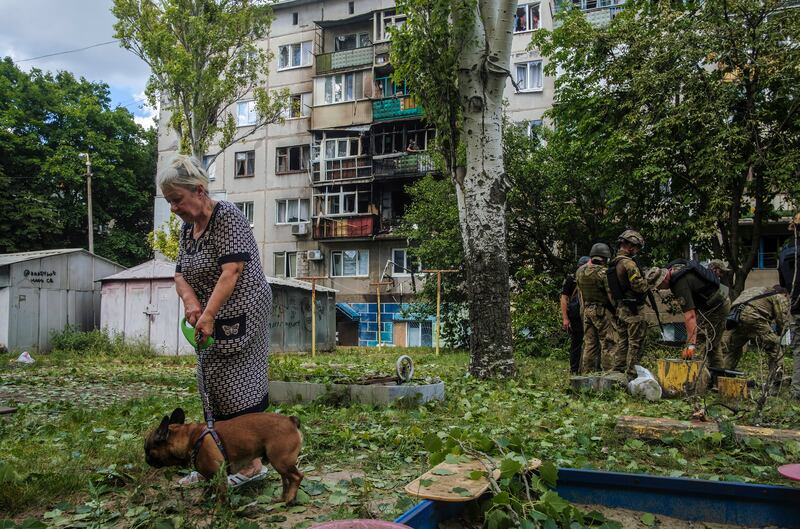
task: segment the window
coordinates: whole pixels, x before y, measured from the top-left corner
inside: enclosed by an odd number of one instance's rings
[[[274,273],[275,277],[288,277],[290,278],[297,277],[297,252],[276,252],[274,255]]]
[[[399,122],[382,125],[374,127],[373,139],[374,137],[374,155],[383,155],[395,153],[402,153],[406,151],[412,140],[416,144],[416,148],[420,151],[425,151],[431,143],[435,137],[435,131],[432,129],[419,129],[419,124]]]
[[[292,15],[292,24],[294,25],[298,25],[299,21],[299,16],[297,12],[293,12]]]
[[[369,250],[345,250],[343,251],[335,251],[331,252],[331,275],[337,277],[343,277],[368,276],[369,254]]]
[[[326,186],[321,194],[314,195],[315,203],[315,211],[317,215],[330,216],[350,216],[360,214],[366,214],[370,212],[371,189],[369,185],[345,185],[341,186]]]
[[[210,181],[215,180],[215,156],[211,155],[204,155],[202,162],[203,167],[206,171],[208,177]]]
[[[348,1],[348,13],[352,15],[353,13],[354,15],[354,1],[350,1],[349,3]]]
[[[250,201],[245,202],[234,202],[234,204],[243,214],[248,221],[251,227],[255,226],[254,225],[254,202]]]
[[[279,61],[278,70],[307,66],[312,65],[312,41],[307,41],[301,43],[279,46]]]
[[[302,146],[280,147],[276,149],[276,174],[282,174],[286,173],[307,171],[308,167],[310,148],[308,145],[300,145]]]
[[[289,104],[282,114],[285,119],[298,118],[309,116],[311,108],[311,93],[304,93],[300,94],[294,94],[290,96]]]
[[[255,101],[249,100],[251,101],[242,101],[237,104],[237,126],[247,126],[256,124],[257,120],[257,115]]]
[[[335,51],[342,51],[365,47],[372,44],[368,32],[362,32],[360,33],[356,33],[340,35],[335,38]]]
[[[514,32],[517,33],[539,29],[540,25],[540,6],[539,2],[534,4],[518,5],[514,18]]]
[[[254,176],[255,162],[255,150],[240,152],[235,153],[235,178],[252,177]]]
[[[387,40],[391,38],[389,28],[394,27],[401,27],[405,24],[406,17],[405,15],[397,14],[395,9],[390,9],[378,14],[377,19],[379,31],[378,33],[380,40]]]
[[[277,205],[276,224],[299,224],[309,221],[309,199],[282,199],[277,201]]]
[[[529,91],[541,91],[543,78],[542,73],[542,60],[523,63],[516,63],[516,73],[518,89],[520,92]]]
[[[415,322],[408,322],[407,327],[407,347],[413,347],[424,346],[431,347],[433,342],[432,323],[431,321],[419,321]]]
[[[538,135],[539,131],[543,124],[543,121],[539,119],[540,120],[532,120],[527,123],[527,133],[528,137],[532,138]]]
[[[340,158],[355,157],[363,153],[361,151],[360,138],[340,138],[338,139],[331,139],[325,140],[325,159],[330,160]]]
[[[363,98],[363,77],[360,71],[355,73],[339,74],[326,77],[324,81],[325,85],[325,103],[328,104],[354,100]]]
[[[387,98],[408,95],[409,93],[405,82],[398,84],[394,83],[390,77],[382,77],[375,80],[375,98]]]
[[[406,248],[401,249],[393,249],[392,254],[392,259],[393,265],[392,272],[392,276],[410,276],[412,269],[414,273],[420,273],[422,269],[421,263],[416,259],[411,256]]]

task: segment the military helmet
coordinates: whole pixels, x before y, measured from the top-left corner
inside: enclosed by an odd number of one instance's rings
[[[611,251],[608,245],[604,243],[595,243],[592,247],[590,253],[590,257],[602,257],[607,259],[611,259]]]
[[[631,244],[638,246],[643,249],[645,242],[641,234],[635,230],[627,229],[618,237],[618,241],[625,241]]]
[[[664,281],[668,274],[668,270],[666,268],[654,267],[647,271],[645,275],[645,279],[651,289],[657,289]]]

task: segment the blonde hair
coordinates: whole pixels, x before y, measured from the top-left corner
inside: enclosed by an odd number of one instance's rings
[[[207,174],[200,163],[196,158],[186,155],[175,154],[168,159],[163,169],[158,173],[157,180],[159,187],[163,193],[164,188],[180,186],[191,190],[195,190],[197,186],[203,186],[204,190],[208,190],[209,180]]]

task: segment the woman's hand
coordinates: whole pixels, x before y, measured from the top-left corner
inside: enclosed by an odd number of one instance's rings
[[[198,344],[203,344],[208,337],[213,337],[214,331],[214,318],[206,312],[201,315],[194,326],[195,328],[195,339]]]
[[[199,303],[195,304],[191,304],[185,305],[185,318],[188,323],[194,327],[196,327],[199,319],[201,317],[202,311],[201,307]]]

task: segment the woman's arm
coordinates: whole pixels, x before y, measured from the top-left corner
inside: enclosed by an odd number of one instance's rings
[[[244,268],[244,262],[229,262],[221,265],[222,271],[206,306],[199,318],[195,326],[196,334],[201,334],[205,337],[209,336],[213,336],[215,318],[220,309],[230,297],[234,290],[236,283]]]
[[[175,279],[176,291],[183,302],[185,310],[185,318],[190,325],[195,326],[202,313],[202,307],[194,291],[186,281],[181,273],[175,273]]]

